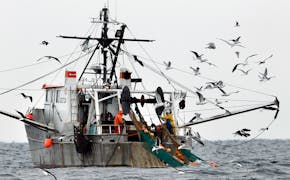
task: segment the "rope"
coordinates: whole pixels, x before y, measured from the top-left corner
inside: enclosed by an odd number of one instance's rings
[[[58,71],[71,64],[77,61],[84,56],[79,56],[81,57],[77,58],[74,60],[56,69],[41,76],[25,83],[10,89],[0,93],[0,95],[3,95],[10,92],[22,87],[23,87],[39,80]]]
[[[0,70],[0,73],[4,72],[8,72],[21,69],[25,68],[30,67],[44,63],[51,61],[49,60],[45,60],[47,61],[43,61],[35,63],[34,63],[27,65],[14,68],[4,69],[6,70]]]

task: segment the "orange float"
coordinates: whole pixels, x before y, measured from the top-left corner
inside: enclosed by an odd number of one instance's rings
[[[46,138],[44,142],[44,147],[46,148],[50,148],[52,146],[53,142],[51,138]]]

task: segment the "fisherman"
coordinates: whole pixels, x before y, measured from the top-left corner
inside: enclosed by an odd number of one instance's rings
[[[122,126],[124,125],[124,121],[122,117],[123,113],[122,109],[121,111],[120,109],[114,119],[115,131],[115,133],[117,133],[121,134],[122,130]]]
[[[90,123],[89,128],[89,135],[94,135],[95,134],[96,126],[97,122],[95,118],[93,118]]]
[[[175,125],[172,112],[170,111],[172,110],[169,110],[167,111],[165,116],[160,117],[161,119],[166,120],[166,124],[168,131],[172,134],[176,135]]]
[[[111,112],[107,112],[106,115],[105,119],[108,121],[113,121],[114,119],[114,118]]]

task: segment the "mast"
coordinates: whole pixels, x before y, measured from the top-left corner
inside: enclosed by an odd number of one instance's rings
[[[106,81],[107,69],[106,65],[107,67],[107,46],[108,46],[106,42],[108,38],[108,28],[107,26],[109,17],[108,19],[108,8],[103,8],[101,13],[100,20],[103,20],[104,24],[103,22],[103,27],[102,31],[101,38],[102,39],[104,43],[102,44],[103,60],[103,83],[107,82]]]
[[[97,49],[100,49],[103,59],[102,66],[103,64],[103,76],[102,78],[103,84],[107,84],[111,85],[114,74],[116,79],[116,69],[115,71],[117,60],[118,62],[118,56],[121,49],[121,43],[122,45],[125,41],[129,41],[148,42],[153,42],[153,40],[143,39],[138,39],[134,38],[132,39],[124,38],[124,34],[126,26],[125,24],[116,22],[111,22],[109,19],[109,10],[106,6],[101,10],[100,15],[98,20],[94,18],[93,19],[92,23],[99,23],[103,24],[101,32],[101,37],[95,37],[87,36],[89,37],[69,36],[65,36],[61,35],[57,36],[62,38],[69,39],[88,40],[86,41],[94,40],[98,41],[98,44],[93,51],[79,78],[79,81],[85,73],[85,72]],[[109,37],[108,34],[109,29],[108,25],[109,23],[114,24],[121,24],[121,28],[117,30],[115,34],[115,37]],[[108,53],[114,54],[111,56],[112,62],[112,69],[110,73],[109,77],[107,77],[108,69],[107,67],[108,63],[108,58],[109,54]],[[118,42],[117,46],[111,45],[112,42]]]

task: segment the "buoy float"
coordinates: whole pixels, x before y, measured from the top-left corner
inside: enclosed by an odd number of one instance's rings
[[[26,113],[26,118],[32,120],[33,120],[33,114],[32,113],[28,113],[27,115]]]
[[[53,142],[51,138],[46,138],[44,142],[44,147],[46,148],[50,148],[52,146]]]
[[[212,161],[210,161],[209,164],[210,166],[215,167],[219,167],[219,165]]]

